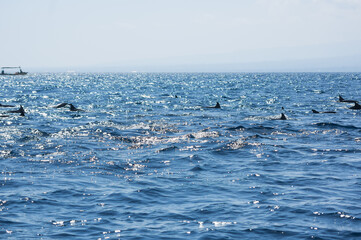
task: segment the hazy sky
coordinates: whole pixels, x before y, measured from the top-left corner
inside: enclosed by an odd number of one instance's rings
[[[99,70],[106,66],[114,67],[124,71],[139,70],[148,65],[147,70],[172,70],[176,66],[181,70],[197,70],[197,65],[201,68],[207,65],[216,69],[229,66],[237,67],[241,64],[246,71],[248,65],[251,71],[253,66],[247,64],[257,63],[258,69],[267,66],[272,69],[272,63],[283,62],[308,62],[313,59],[317,61],[344,59],[344,65],[361,66],[361,24],[361,0],[0,0],[0,66],[20,65],[24,68],[49,69],[59,68],[63,69],[92,68]]]

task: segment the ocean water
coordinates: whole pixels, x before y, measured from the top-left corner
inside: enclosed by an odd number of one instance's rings
[[[0,76],[0,103],[15,105],[11,108],[0,107],[1,115],[10,115],[0,119],[0,239],[315,239],[361,239],[361,111],[347,109],[353,104],[337,102],[339,93],[346,99],[361,100],[361,73],[98,73],[60,73],[38,74],[32,73],[26,76]],[[52,108],[62,102],[71,103],[83,112],[73,112],[66,108]],[[26,110],[26,117],[6,111],[18,109],[21,104]],[[322,111],[336,111],[336,114],[313,114],[311,109]],[[217,103],[221,103],[221,109],[207,108]],[[285,112],[287,120],[276,120]]]

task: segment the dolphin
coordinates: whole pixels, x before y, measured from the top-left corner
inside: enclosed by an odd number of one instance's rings
[[[66,103],[62,103],[56,106],[53,107],[56,108],[62,108],[67,106],[68,104],[70,111],[85,111],[81,109],[77,109],[73,104]]]
[[[219,108],[220,110],[221,107],[218,101],[215,106],[211,107],[213,106],[207,107],[205,108]]]
[[[335,113],[337,112],[331,111],[319,112],[319,111],[312,109],[312,112],[317,114],[320,113]]]
[[[20,116],[25,116],[25,112],[23,107],[20,105],[20,108],[18,110],[8,111],[8,113],[20,113]]]
[[[281,118],[280,116],[279,120],[287,120],[287,118],[284,113],[281,113]]]
[[[69,104],[67,103],[62,103],[56,106],[53,107],[55,108],[61,108],[66,106],[67,105]]]
[[[348,108],[351,109],[356,110],[360,110],[361,109],[361,105],[356,102],[354,102],[354,106]]]
[[[356,103],[359,101],[351,100],[345,100],[340,94],[339,97],[339,101],[342,102],[352,103]]]
[[[13,105],[5,105],[0,103],[0,107],[16,107]]]
[[[287,118],[285,114],[283,113],[281,113],[281,117],[276,119],[277,120],[287,120]],[[284,111],[285,111],[285,108],[284,107],[280,108]]]
[[[70,111],[85,111],[81,109],[77,109],[76,106],[75,108],[73,104],[69,104],[70,108]]]

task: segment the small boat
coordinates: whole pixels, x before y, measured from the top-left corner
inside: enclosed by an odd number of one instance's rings
[[[27,73],[28,72],[23,72],[20,66],[18,67],[1,67],[1,71],[0,75],[26,75]],[[5,69],[17,69],[19,70],[13,73],[7,73],[6,74]]]

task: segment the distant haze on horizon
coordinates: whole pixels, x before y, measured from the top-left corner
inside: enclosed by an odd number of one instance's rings
[[[361,1],[357,0],[154,0],[16,0],[10,1],[0,0],[1,13],[0,18],[1,45],[0,66],[22,66],[23,70],[44,72],[72,70],[76,71],[121,72],[135,71],[158,72],[187,72],[207,71],[211,72],[284,71],[361,71]]]

